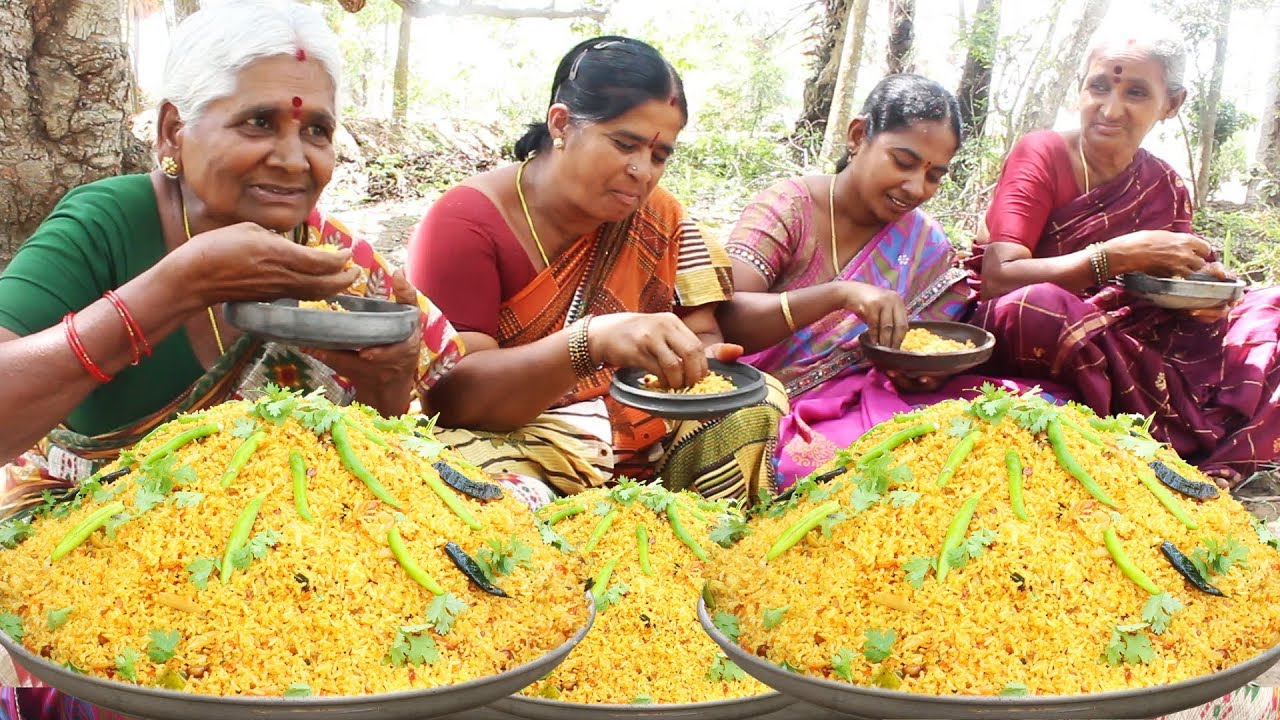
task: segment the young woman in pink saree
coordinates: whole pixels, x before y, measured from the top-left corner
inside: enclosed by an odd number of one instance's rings
[[[883,344],[900,345],[909,318],[955,320],[968,313],[972,296],[943,229],[917,207],[933,196],[961,139],[957,101],[938,84],[916,75],[893,75],[878,84],[849,128],[848,153],[833,176],[811,176],[783,181],[761,192],[743,212],[726,245],[734,264],[735,296],[719,313],[725,337],[754,353],[745,360],[778,378],[785,385],[793,409],[782,419],[777,460],[780,489],[813,470],[873,425],[910,406],[938,398],[930,391],[904,398],[898,389],[933,390],[910,378],[890,378],[869,368],[857,339],[867,329]],[[955,395],[978,382],[956,379],[941,390]]]
[[[980,247],[973,264],[981,270],[982,298],[975,320],[1000,338],[993,361],[995,370],[1073,384],[1083,401],[1100,414],[1135,413],[1153,417],[1152,433],[1225,484],[1233,484],[1280,455],[1280,359],[1277,355],[1280,289],[1251,290],[1238,305],[1198,313],[1161,309],[1127,294],[1110,280],[1124,272],[1141,271],[1158,276],[1185,276],[1198,270],[1224,276],[1207,243],[1192,234],[1189,193],[1174,169],[1138,146],[1157,120],[1173,117],[1186,97],[1180,82],[1180,56],[1161,45],[1129,41],[1091,51],[1081,95],[1081,130],[1067,133],[1040,131],[1022,138],[1008,157],[986,218],[990,242]]]

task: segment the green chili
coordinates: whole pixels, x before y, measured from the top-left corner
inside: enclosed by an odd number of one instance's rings
[[[862,458],[863,463],[879,455],[887,454],[906,442],[937,430],[938,426],[933,422],[924,422],[896,432],[868,449]]]
[[[354,452],[343,420],[339,418],[333,422],[330,432],[336,449],[343,464],[351,473],[364,482],[376,497],[391,506],[398,509],[402,506],[393,498],[389,494],[379,481],[366,469]]]
[[[708,517],[692,505],[681,502],[680,507],[697,519],[705,523],[708,522]]]
[[[1190,516],[1169,490],[1162,484],[1148,468],[1142,467],[1138,472],[1139,479],[1171,514],[1188,528],[1192,530],[1198,529],[1198,525]]]
[[[234,569],[232,562],[232,555],[243,547],[247,542],[254,523],[267,494],[263,492],[251,500],[239,516],[233,526],[221,564],[220,573],[220,579],[224,584],[229,581]]]
[[[1109,526],[1104,530],[1104,543],[1111,556],[1124,575],[1140,587],[1153,595],[1161,594],[1162,590],[1139,568],[1131,560],[1126,553],[1113,527]]]
[[[296,511],[305,522],[313,522],[314,518],[310,512],[306,494],[306,469],[304,460],[300,452],[295,449],[290,452],[289,460],[292,474],[292,486]]]
[[[427,485],[434,491],[457,517],[473,530],[480,530],[482,525],[470,512],[461,499],[448,488],[444,484],[433,471],[429,472],[423,471],[422,476]]]
[[[560,508],[550,515],[546,522],[552,526],[562,520],[585,511],[584,507],[580,505],[569,505]]]
[[[966,434],[956,445],[947,458],[937,479],[937,487],[943,487],[951,480],[961,464],[970,453],[982,431],[975,429]]]
[[[615,557],[607,562],[605,564],[593,579],[593,583],[591,588],[591,592],[597,608],[599,610],[603,594],[614,570],[619,558]]]
[[[940,583],[944,580],[950,569],[950,564],[947,557],[950,553],[960,546],[982,496],[981,492],[966,499],[948,527],[935,567],[937,578]]]
[[[1074,430],[1079,434],[1087,441],[1101,447],[1106,447],[1105,443],[1099,436],[1075,422],[1069,417],[1064,415],[1060,417],[1064,425]]]
[[[617,508],[609,512],[598,521],[587,542],[583,547],[581,552],[585,554],[589,553],[593,550],[615,520],[619,513]]]
[[[388,543],[394,557],[410,578],[435,595],[444,595],[446,591],[426,571],[422,569],[410,555],[396,527],[392,526],[388,533]]]
[[[709,559],[707,554],[694,538],[690,535],[680,519],[675,503],[667,504],[666,512],[675,536],[685,544],[694,554],[699,559],[705,562]]]
[[[125,510],[123,503],[117,501],[109,504],[95,511],[75,525],[62,539],[55,547],[50,556],[50,561],[57,561],[84,542],[92,533],[102,526],[114,515]]]
[[[1077,479],[1090,495],[1111,508],[1118,508],[1117,504],[1075,459],[1066,446],[1062,425],[1058,419],[1048,421],[1047,435],[1059,464],[1071,475]]]
[[[192,414],[183,414],[176,417],[176,421],[181,424],[188,424],[202,421],[207,417],[207,413],[194,413]]]
[[[641,570],[646,576],[653,576],[653,572],[651,567],[649,553],[649,540],[647,530],[643,524],[636,526],[636,533],[639,562]]]
[[[219,486],[224,488],[228,487],[253,454],[266,434],[262,429],[251,434],[236,450],[226,470],[220,479]]]
[[[181,432],[154,450],[145,457],[141,464],[145,466],[150,464],[156,460],[175,451],[193,440],[211,435],[220,429],[219,425],[210,423]]]
[[[357,426],[368,440],[384,448],[390,448],[390,445],[373,430],[365,426],[357,424]]]
[[[1019,518],[1025,521],[1029,520],[1023,497],[1023,466],[1015,449],[1009,448],[1005,455],[1005,463],[1008,475],[1010,500],[1014,514]]]
[[[766,561],[771,561],[792,547],[809,532],[815,528],[828,516],[839,510],[841,505],[836,501],[829,501],[808,513],[782,533],[775,541],[766,553]]]

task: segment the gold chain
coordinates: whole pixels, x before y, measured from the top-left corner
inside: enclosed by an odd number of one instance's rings
[[[1083,138],[1081,134],[1078,143],[1078,150],[1084,176],[1085,194],[1090,193],[1090,186],[1089,171],[1083,149]]]
[[[529,160],[525,160],[518,168],[515,182],[518,198],[530,232],[545,267],[549,267],[549,262],[548,257],[536,231],[522,188],[521,183],[523,171]]]
[[[836,178],[837,176],[833,174],[829,189],[829,214],[831,241],[831,261],[833,269],[833,278],[838,278],[840,274],[840,268],[838,262],[837,235],[836,231],[834,205],[834,194]]]
[[[225,350],[216,319],[213,308],[211,306],[207,308],[207,312],[219,353],[219,357],[225,354]],[[180,200],[185,233],[187,241],[192,240],[187,209],[184,202]]]

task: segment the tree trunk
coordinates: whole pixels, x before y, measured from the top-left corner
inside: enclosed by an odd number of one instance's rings
[[[406,118],[408,101],[408,72],[413,16],[407,7],[402,6],[394,72],[392,120],[397,125],[402,124]]]
[[[1059,111],[1074,94],[1079,65],[1087,48],[1088,41],[1097,30],[1109,9],[1112,0],[1087,0],[1083,15],[1056,53],[1056,58],[1043,83],[1038,83],[1030,94],[1018,125],[1020,135],[1032,129],[1052,128]]]
[[[890,18],[890,33],[887,56],[888,75],[913,71],[912,52],[914,40],[914,32],[915,0],[890,0],[889,6]]]
[[[1199,121],[1200,155],[1198,172],[1195,179],[1195,207],[1201,207],[1207,202],[1214,147],[1214,136],[1217,123],[1218,105],[1221,98],[1221,94],[1226,56],[1232,0],[1218,0],[1216,23],[1214,32],[1215,46],[1214,63],[1210,82]]]
[[[962,122],[969,138],[980,138],[985,128],[989,104],[993,62],[998,43],[1000,19],[1000,0],[978,0],[977,7],[967,33],[966,41],[968,48],[966,59],[956,95],[959,102]]]
[[[200,9],[200,0],[164,0],[164,4],[166,21],[167,26],[171,29],[175,27],[187,17]]]
[[[10,256],[68,189],[111,175],[135,171],[151,165],[146,148],[131,135],[128,111],[133,84],[125,42],[124,5],[120,0],[30,0],[0,3],[0,129],[0,254]]]
[[[846,131],[853,116],[854,93],[858,69],[861,59],[869,5],[869,0],[854,0],[845,23],[846,33],[843,41],[838,74],[832,92],[831,106],[824,133],[824,138],[819,157],[821,163],[837,161],[844,151]]]
[[[803,93],[803,107],[797,129],[803,131],[811,128],[824,128],[831,110],[831,102],[839,69],[847,21],[854,0],[823,0],[824,13],[813,52],[813,73],[806,82]]]
[[[1267,96],[1261,119],[1261,132],[1256,157],[1256,166],[1260,171],[1259,176],[1250,182],[1247,198],[1248,203],[1265,202],[1280,207],[1280,19],[1275,24],[1274,53],[1274,62],[1267,87]]]

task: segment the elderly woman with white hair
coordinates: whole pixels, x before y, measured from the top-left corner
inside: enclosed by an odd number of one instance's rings
[[[1280,318],[1280,292],[1275,288],[1251,291],[1240,304],[1196,312],[1162,309],[1128,294],[1111,280],[1126,272],[1143,272],[1160,277],[1184,277],[1196,271],[1226,278],[1209,244],[1193,233],[1190,194],[1175,169],[1139,146],[1157,122],[1174,118],[1187,97],[1182,82],[1183,54],[1174,41],[1120,36],[1099,40],[1086,56],[1079,96],[1080,127],[1066,132],[1036,131],[1020,139],[1006,160],[986,218],[987,239],[978,245],[972,267],[980,269],[982,298],[975,320],[997,335],[996,372],[1051,379],[1076,387],[1082,400],[1100,414],[1135,413],[1152,417],[1152,433],[1228,486],[1280,456],[1280,358],[1276,351]]]

